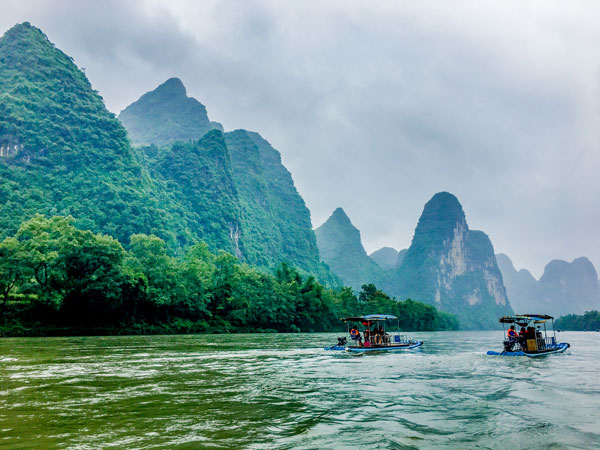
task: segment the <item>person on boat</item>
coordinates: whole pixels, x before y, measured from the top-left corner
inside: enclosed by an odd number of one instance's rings
[[[367,328],[364,332],[364,340],[365,344],[371,340],[371,332],[369,328]]]
[[[350,333],[351,339],[355,341],[358,341],[360,347],[361,345],[362,347],[362,337],[359,331],[355,325],[351,330]]]
[[[388,344],[390,343],[390,339],[389,334],[386,333],[382,326],[380,326],[379,329],[379,333],[381,337],[383,344]]]
[[[519,335],[518,334],[515,329],[515,325],[511,325],[507,333],[508,340],[515,341],[517,340]]]
[[[518,341],[522,348],[524,348],[526,344],[526,331],[525,327],[522,326],[519,332]]]

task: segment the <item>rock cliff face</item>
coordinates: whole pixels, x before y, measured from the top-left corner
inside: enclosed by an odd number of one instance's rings
[[[534,278],[527,269],[515,270],[511,260],[505,255],[499,254],[497,258],[505,283],[508,295],[512,305],[516,312],[527,313],[543,313],[558,316],[568,314],[582,314],[586,311],[595,310],[600,310],[600,293],[598,275],[592,263],[585,257],[577,258],[570,263],[562,260],[554,260],[547,264],[543,274],[539,281]]]
[[[383,247],[368,256],[379,265],[382,269],[387,270],[395,268],[398,258],[399,252],[393,248],[389,247]]]
[[[403,262],[405,257],[408,250],[409,249],[403,249],[399,251],[398,254],[395,265],[396,270]]]
[[[345,285],[359,291],[362,285],[372,283],[379,284],[383,276],[382,270],[367,254],[362,244],[359,230],[355,228],[342,208],[337,208],[324,224],[315,230],[317,242],[322,259],[343,281]]]
[[[469,230],[462,207],[454,195],[444,192],[435,195],[426,205],[417,226],[411,245],[405,255],[404,259],[392,276],[388,278],[385,288],[399,299],[410,298],[432,304],[440,309],[457,315],[463,328],[497,328],[499,316],[512,312],[494,254],[492,245],[487,235],[480,231]]]
[[[160,146],[177,141],[186,141],[198,139],[212,129],[224,130],[221,124],[209,120],[205,106],[195,99],[187,96],[186,89],[179,78],[171,78],[152,91],[145,94],[138,100],[130,105],[119,114],[119,118],[126,128],[134,145],[148,145],[153,144]]]

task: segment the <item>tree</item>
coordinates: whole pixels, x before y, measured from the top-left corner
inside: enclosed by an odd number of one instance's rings
[[[118,241],[110,236],[96,235],[89,231],[70,229],[68,238],[62,239],[59,251],[59,261],[65,276],[63,282],[62,289],[64,293],[63,308],[65,312],[76,315],[75,321],[84,320],[98,323],[111,320],[113,313],[121,314],[122,297],[121,288],[125,280],[125,276],[121,269],[125,255],[125,251]]]
[[[212,282],[216,272],[215,257],[210,251],[206,243],[202,242],[195,245],[189,249],[179,266],[180,280],[183,291],[182,301],[179,305],[182,314],[188,314],[192,319],[207,318],[207,307],[210,302]]]
[[[64,271],[60,264],[59,253],[62,244],[72,238],[73,229],[73,217],[66,217],[56,216],[49,219],[37,213],[33,218],[23,223],[17,232],[15,236],[21,248],[23,256],[21,260],[24,267],[31,271],[39,289],[39,296],[42,300],[58,309],[62,301],[63,295],[61,288],[65,275]]]
[[[25,278],[27,273],[22,261],[23,257],[23,252],[18,240],[14,238],[7,238],[0,243],[0,292],[3,297],[3,309],[5,308],[9,295],[13,288]]]
[[[147,292],[148,298],[158,305],[171,305],[178,292],[179,285],[178,280],[177,265],[175,260],[167,254],[166,245],[163,240],[153,235],[144,235],[138,234],[132,236],[130,242],[130,250],[125,262],[130,274],[137,274],[143,278],[147,286]]]

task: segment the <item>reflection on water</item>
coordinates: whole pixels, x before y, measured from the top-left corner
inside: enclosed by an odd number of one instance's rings
[[[536,359],[491,357],[484,354],[487,349],[501,349],[501,332],[443,332],[412,334],[426,343],[422,349],[392,354],[352,354],[324,351],[322,347],[336,343],[336,334],[105,337],[0,339],[0,448],[8,448],[220,448],[445,448],[503,448],[600,448],[600,333],[561,333],[559,337],[573,345],[565,354]]]

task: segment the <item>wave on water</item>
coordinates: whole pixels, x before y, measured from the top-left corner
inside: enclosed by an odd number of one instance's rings
[[[486,357],[485,351],[502,347],[500,332],[442,332],[414,334],[426,343],[422,348],[402,353],[356,355],[322,350],[338,337],[334,334],[150,336],[48,339],[15,339],[0,342],[0,427],[6,447],[95,448],[115,446],[121,448],[191,448],[211,445],[223,448],[436,448],[501,447],[522,448],[525,442],[544,447],[592,448],[600,446],[600,351],[600,335],[589,333],[562,333],[561,337],[573,345],[566,353],[539,359]]]

